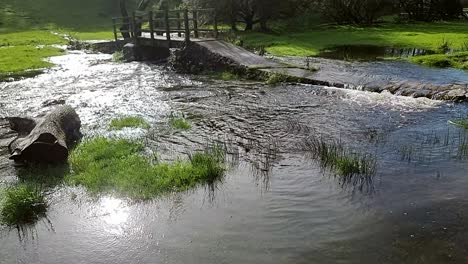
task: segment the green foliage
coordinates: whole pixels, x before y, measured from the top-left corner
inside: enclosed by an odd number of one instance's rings
[[[124,60],[124,56],[122,51],[117,51],[113,54],[112,59],[115,62],[123,62]]]
[[[120,130],[124,128],[141,128],[146,129],[150,128],[150,126],[143,118],[139,117],[119,117],[121,118],[113,119],[110,124],[110,129],[113,130]]]
[[[335,171],[337,175],[349,178],[359,175],[364,176],[371,176],[375,174],[376,164],[375,158],[368,155],[363,155],[356,153],[351,153],[345,149],[341,142],[332,141],[328,142],[322,139],[314,138],[309,138],[304,143],[304,148],[311,154],[312,158],[317,159],[323,168],[329,168]]]
[[[45,201],[45,197],[40,189],[34,186],[25,184],[21,184],[7,189],[6,189],[3,200],[0,206],[0,222],[4,224],[12,226],[15,225],[27,224],[35,222],[40,217],[44,215],[47,209],[47,205]]]
[[[453,124],[464,129],[468,130],[468,119],[459,119],[457,120],[451,120],[449,123]]]
[[[112,0],[82,0],[78,1],[68,0],[23,0],[19,1],[13,0],[0,0],[0,23],[2,27],[0,31],[19,31],[31,29],[47,30],[66,29],[64,30],[83,32],[96,32],[103,29],[111,29],[111,17],[119,14],[118,5]]]
[[[65,178],[67,182],[74,185],[83,185],[92,193],[112,193],[137,199],[149,199],[169,191],[184,191],[201,183],[210,183],[221,178],[224,173],[224,153],[221,149],[209,148],[204,152],[192,154],[191,161],[179,161],[171,163],[163,163],[153,164],[150,160],[138,154],[143,150],[143,146],[139,143],[123,139],[107,139],[98,137],[84,142],[73,151],[70,157],[70,162],[73,173]]]
[[[183,130],[187,130],[191,129],[191,125],[189,121],[186,120],[183,116],[179,116],[172,113],[171,112],[171,116],[169,118],[169,125],[174,128],[177,129]]]
[[[11,76],[15,76],[28,75],[28,71],[35,69],[41,69],[54,65],[44,60],[46,58],[51,56],[55,56],[63,54],[63,51],[57,48],[49,47],[20,46],[19,46],[12,47],[0,47],[0,80]]]
[[[414,57],[410,58],[410,61],[419,64],[431,67],[444,68],[451,67],[468,70],[468,51],[463,52],[459,52],[450,54],[438,54],[419,56]]]
[[[444,38],[440,44],[439,42],[437,49],[435,50],[439,53],[445,54],[449,52],[451,50],[451,46],[452,46],[451,42],[447,40]]]
[[[273,73],[269,75],[267,80],[266,81],[267,84],[273,85],[281,83],[288,82],[289,78],[286,74],[283,74]]]

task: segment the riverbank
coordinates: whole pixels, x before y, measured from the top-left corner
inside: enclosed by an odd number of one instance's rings
[[[275,33],[246,32],[240,32],[233,41],[247,48],[259,51],[263,50],[275,56],[299,56],[303,57],[312,56],[319,56],[322,51],[332,48],[341,46],[366,45],[380,47],[421,49],[437,53],[443,53],[450,50],[461,51],[468,49],[468,34],[466,30],[467,23],[464,20],[459,22],[410,23],[384,23],[369,27],[319,25],[311,26],[310,28],[286,32],[279,31]],[[466,68],[468,58],[464,57],[462,61],[456,64],[440,65],[441,66],[449,67]],[[431,66],[439,66],[436,64],[431,64]]]

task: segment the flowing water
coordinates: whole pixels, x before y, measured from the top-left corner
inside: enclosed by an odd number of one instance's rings
[[[230,155],[235,161],[223,181],[213,189],[202,186],[190,192],[173,194],[147,202],[128,201],[111,197],[91,198],[80,188],[58,187],[48,195],[49,209],[46,217],[32,226],[19,229],[0,228],[0,263],[468,263],[468,162],[465,132],[448,124],[448,120],[468,116],[468,105],[308,85],[285,85],[271,86],[255,82],[237,81],[229,82],[214,80],[205,77],[174,74],[164,66],[141,63],[118,64],[110,62],[110,56],[75,52],[51,60],[60,66],[34,78],[0,85],[0,117],[16,115],[38,116],[50,110],[50,104],[62,100],[76,108],[82,120],[84,134],[106,133],[109,120],[122,115],[142,116],[154,126],[150,132],[129,129],[121,133],[125,136],[144,137],[149,147],[158,151],[166,159],[180,158],[212,141],[222,141],[229,145]],[[313,160],[301,146],[311,136],[339,140],[352,151],[374,155],[377,161],[377,173],[365,187],[345,184]],[[174,131],[167,126],[167,119],[173,112],[185,115],[194,124],[190,131]],[[4,183],[15,180],[15,170],[3,157],[0,166],[0,182]]]

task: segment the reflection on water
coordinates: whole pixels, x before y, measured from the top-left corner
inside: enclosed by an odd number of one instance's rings
[[[1,115],[33,115],[45,113],[49,109],[41,104],[49,99],[62,99],[76,108],[83,120],[85,132],[106,132],[109,119],[125,114],[142,116],[155,127],[145,139],[148,146],[157,151],[162,160],[184,158],[195,149],[202,149],[207,142],[220,141],[226,144],[232,164],[224,181],[212,186],[201,186],[185,193],[172,194],[147,202],[129,201],[108,197],[91,197],[79,188],[56,187],[48,197],[49,205],[48,220],[40,221],[33,227],[29,240],[18,238],[18,232],[0,227],[0,263],[90,263],[276,263],[466,263],[468,243],[466,216],[468,207],[466,189],[468,182],[466,175],[467,160],[458,158],[455,154],[463,134],[458,128],[450,127],[447,120],[468,116],[467,105],[323,87],[304,85],[269,86],[253,82],[222,82],[201,77],[177,75],[159,65],[109,63],[107,55],[74,54],[53,59],[63,63],[59,68],[35,78],[0,85]],[[297,145],[312,135],[323,135],[341,142],[352,151],[375,155],[377,162],[377,172],[372,182],[371,194],[340,185],[340,179],[324,171],[317,162],[311,160]],[[191,118],[192,129],[188,131],[169,130],[166,123],[171,111],[180,112]],[[11,176],[10,170],[0,169],[0,182]],[[143,138],[144,132],[131,130],[126,132]],[[404,146],[417,146],[406,152]],[[449,143],[444,143],[450,128]],[[404,155],[413,157],[409,163]]]

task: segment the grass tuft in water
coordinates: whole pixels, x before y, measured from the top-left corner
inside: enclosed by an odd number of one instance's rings
[[[281,74],[273,73],[272,75],[271,73],[266,81],[267,84],[272,85],[273,85],[286,82],[288,81],[288,76]]]
[[[146,129],[150,128],[150,126],[143,118],[139,117],[119,117],[121,118],[114,119],[111,121],[110,126],[110,130],[120,130],[124,128],[141,128]]]
[[[124,55],[122,51],[115,51],[117,52],[113,53],[112,57],[112,61],[115,62],[123,62],[124,60]]]
[[[459,119],[457,120],[451,120],[448,122],[454,125],[468,130],[468,119]]]
[[[21,184],[14,187],[11,187],[5,190],[3,201],[1,202],[0,213],[0,223],[11,226],[33,223],[46,213],[47,207],[44,196],[40,188],[32,185]]]
[[[191,125],[190,122],[185,119],[185,117],[173,114],[172,112],[169,118],[169,125],[174,128],[177,129],[183,130],[187,130],[191,129]]]
[[[364,155],[350,152],[346,150],[341,142],[333,141],[329,142],[323,139],[322,139],[312,137],[305,140],[304,145],[305,150],[309,151],[313,158],[318,160],[322,166],[334,170],[337,175],[350,179],[354,176],[371,176],[375,174],[376,166],[375,158],[369,155]]]
[[[156,164],[139,154],[144,149],[142,144],[123,139],[108,139],[99,137],[85,141],[74,150],[69,158],[73,173],[65,178],[69,184],[85,186],[91,193],[111,193],[135,199],[150,199],[166,192],[177,191],[184,191],[203,183],[212,183],[222,177],[224,173],[224,151],[219,148],[208,148],[203,152],[191,154],[190,160]]]

